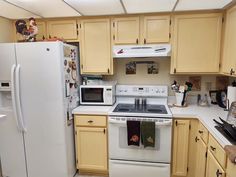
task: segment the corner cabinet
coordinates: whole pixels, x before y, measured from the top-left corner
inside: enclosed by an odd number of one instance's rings
[[[111,41],[110,20],[109,18],[105,18],[103,19],[99,19],[81,20],[80,23],[80,47],[81,51],[80,52],[81,70],[81,74],[106,75],[114,74],[113,73],[113,61],[111,51]]]
[[[236,76],[236,52],[235,48],[236,44],[236,6],[234,6],[234,7],[228,10],[226,14],[226,23],[225,27],[224,46],[223,50],[222,69],[222,73],[224,74],[228,74],[234,76]]]
[[[204,14],[182,15],[174,15],[173,19],[172,36],[172,48],[171,69],[171,73],[219,73],[220,55],[220,51],[222,20],[222,13],[213,13],[211,14]]]
[[[47,36],[49,39],[55,37],[62,38],[66,40],[67,41],[78,41],[78,36],[77,23],[78,22],[74,19],[70,20],[60,20],[48,21],[47,24],[47,32],[48,36]]]
[[[108,164],[107,139],[107,135],[106,116],[83,115],[76,115],[75,118],[75,132],[76,152],[77,156],[76,154],[77,167],[80,171],[80,173],[108,174]]]

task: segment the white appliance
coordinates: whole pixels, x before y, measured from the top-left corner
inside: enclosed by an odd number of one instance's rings
[[[114,104],[116,100],[115,93],[115,89],[116,85],[114,83],[106,85],[103,81],[103,83],[94,85],[81,85],[80,88],[80,104],[85,105],[112,105]]]
[[[75,170],[74,147],[72,109],[77,106],[79,101],[78,92],[79,85],[78,70],[78,48],[73,46],[64,44],[61,42],[35,42],[33,43],[16,43],[0,44],[0,115],[5,115],[0,122],[0,161],[3,177],[73,177]]]
[[[172,128],[172,115],[167,105],[168,87],[166,86],[142,86],[120,85],[116,86],[117,103],[113,111],[109,113],[109,171],[110,177],[119,177],[123,176],[136,177],[142,177],[146,176],[151,177],[170,177],[171,148]],[[143,121],[148,121],[155,122],[155,147],[148,147],[144,148],[144,146],[140,144],[140,146],[128,146],[127,141],[127,127],[126,123],[128,120]],[[135,105],[134,103],[137,98],[145,100],[146,104],[144,105]]]
[[[171,45],[169,44],[156,44],[154,45],[119,45],[113,46],[113,57],[116,58],[126,58],[137,57],[135,58],[142,57],[166,57],[171,55]]]

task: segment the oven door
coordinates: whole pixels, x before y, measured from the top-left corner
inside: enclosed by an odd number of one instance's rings
[[[105,104],[104,101],[104,88],[102,87],[85,87],[81,86],[80,89],[80,99],[81,97],[80,102],[82,104],[92,104],[90,105],[99,104],[97,105],[101,104]]]
[[[128,146],[127,141],[127,131],[126,120],[137,120],[142,121],[144,118],[140,119],[141,118],[115,117],[109,117],[109,155],[110,159],[140,161],[149,162],[170,163],[171,157],[171,146],[172,124],[172,119],[150,118],[145,118],[144,121],[155,121],[156,125],[155,143],[155,147],[148,147],[144,148],[143,145],[138,146]]]
[[[170,177],[170,164],[153,163],[143,162],[126,161],[114,160],[109,160],[109,176],[112,177],[133,177],[131,176],[140,177]]]

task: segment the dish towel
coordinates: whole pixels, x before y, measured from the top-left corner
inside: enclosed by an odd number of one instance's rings
[[[140,142],[140,121],[129,121],[125,122],[127,123],[127,140],[129,141],[127,141],[129,146],[132,145],[139,146]]]
[[[141,121],[141,137],[142,143],[144,146],[145,147],[155,147],[155,122],[147,122],[143,121],[142,123]]]
[[[228,157],[232,163],[236,164],[236,146],[230,145],[226,145],[224,148],[225,151]]]

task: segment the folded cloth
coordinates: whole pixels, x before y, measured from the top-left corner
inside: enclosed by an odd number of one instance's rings
[[[230,145],[226,145],[224,148],[225,151],[231,162],[236,164],[236,146]]]
[[[127,138],[128,142],[127,140],[129,146],[132,145],[139,146],[140,142],[140,121],[129,121],[125,122],[127,123],[127,133],[128,131],[127,136],[128,134]]]
[[[141,121],[141,137],[142,143],[144,146],[145,147],[155,147],[155,122],[147,122],[143,121],[142,123]]]

